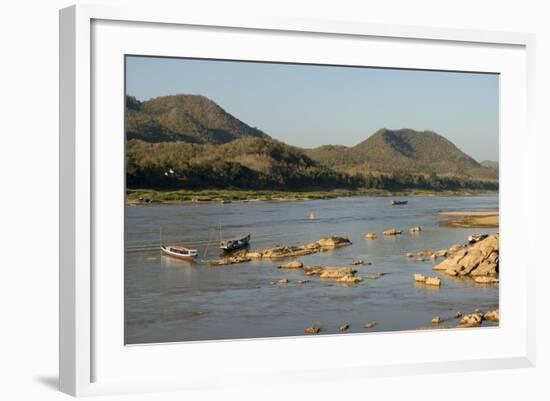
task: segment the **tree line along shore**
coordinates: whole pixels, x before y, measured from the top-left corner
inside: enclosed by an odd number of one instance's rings
[[[473,196],[488,193],[494,193],[494,191],[478,190],[436,190],[413,189],[394,191],[375,189],[365,189],[349,190],[343,189],[311,191],[286,191],[210,189],[196,190],[182,189],[178,190],[144,189],[126,189],[126,201],[128,205],[151,204],[201,203],[222,202],[247,202],[270,201],[295,201],[329,199],[334,199],[340,197],[365,196]]]

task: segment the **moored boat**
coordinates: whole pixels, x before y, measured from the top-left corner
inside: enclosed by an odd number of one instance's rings
[[[231,251],[243,248],[248,246],[251,237],[250,233],[245,233],[236,237],[220,240],[220,249],[227,251]]]
[[[196,249],[189,249],[181,246],[177,246],[161,245],[160,250],[165,254],[172,257],[188,261],[192,261],[196,258],[198,253]]]
[[[408,204],[408,201],[404,200],[404,201],[393,200],[392,202],[391,200],[391,205],[404,205]]]
[[[487,234],[483,234],[475,233],[468,236],[468,242],[471,244],[475,243],[479,241],[488,237],[488,235]]]

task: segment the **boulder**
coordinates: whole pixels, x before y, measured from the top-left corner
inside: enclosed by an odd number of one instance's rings
[[[443,250],[440,250],[434,253],[437,257],[446,257],[447,255],[447,250],[445,249],[441,249]]]
[[[456,269],[450,268],[446,270],[443,272],[447,275],[452,276],[457,276],[458,274]]]
[[[350,240],[348,238],[336,236],[332,236],[332,237],[323,238],[317,241],[317,243],[320,247],[325,248],[336,248],[350,245],[352,244]]]
[[[448,252],[452,253],[457,252],[464,247],[460,244],[456,244],[452,246],[448,249]]]
[[[394,228],[393,228],[383,231],[383,235],[388,236],[394,236],[402,234],[402,231],[398,230]]]
[[[414,276],[415,282],[424,282],[426,281],[426,277],[425,276],[421,274],[415,273]]]
[[[498,275],[498,262],[493,262],[486,260],[479,264],[479,265],[476,269],[471,272],[472,277],[473,276],[494,276]]]
[[[474,281],[479,284],[495,284],[499,283],[499,279],[494,277],[486,276],[478,276],[476,277],[475,277]]]
[[[299,269],[303,267],[303,263],[297,260],[294,260],[279,266],[279,268],[284,269]]]
[[[460,322],[459,327],[475,327],[480,326],[483,319],[483,316],[479,313],[471,313],[473,314],[468,314],[464,316]]]
[[[478,247],[471,247],[467,252],[458,262],[461,268],[456,272],[460,275],[467,275],[471,273],[473,269],[477,267],[483,259],[483,255],[481,251]]]
[[[490,311],[484,314],[483,317],[486,320],[499,323],[499,311],[497,308],[496,310]]]
[[[337,279],[348,276],[352,276],[355,275],[356,271],[350,268],[327,267],[326,267],[321,271],[320,276],[321,279]]]
[[[434,266],[433,269],[437,271],[440,270],[442,271],[453,270],[457,271],[461,269],[461,267],[459,263],[461,259],[465,256],[466,252],[465,251],[461,251],[449,258]]]
[[[212,260],[207,260],[207,264],[211,266],[222,266],[248,262],[252,260],[250,257],[246,256],[235,255],[237,256],[233,256],[225,257],[220,259]]]
[[[310,327],[306,327],[308,328],[304,329],[304,333],[309,334],[318,334],[321,330],[321,328],[316,326],[312,326]]]
[[[437,277],[427,277],[425,281],[426,286],[427,285],[434,286],[440,286],[441,284],[441,279]]]
[[[357,271],[351,268],[347,267],[334,267],[312,266],[304,266],[303,268],[307,276],[318,275],[321,279],[326,280],[332,280],[344,284],[355,284],[361,282],[362,278],[356,276]]]
[[[323,238],[315,242],[303,245],[297,246],[283,245],[251,252],[247,252],[245,256],[248,258],[259,259],[263,258],[278,259],[308,255],[332,249],[350,245],[352,244],[347,238],[336,236]]]
[[[337,282],[345,284],[356,284],[360,282],[362,282],[363,278],[352,275],[346,275],[336,279]]]

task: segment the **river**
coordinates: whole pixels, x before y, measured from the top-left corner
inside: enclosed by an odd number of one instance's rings
[[[456,279],[432,270],[433,261],[406,260],[405,253],[424,249],[439,250],[464,241],[471,232],[495,233],[497,229],[469,229],[440,227],[438,211],[485,210],[498,208],[498,195],[460,197],[420,196],[390,198],[408,200],[408,205],[390,207],[389,198],[368,196],[307,201],[279,202],[216,203],[126,206],[125,323],[125,343],[133,344],[303,335],[305,327],[319,325],[324,335],[338,333],[340,325],[349,324],[349,333],[402,330],[430,326],[433,316],[450,317],[457,311],[471,312],[478,307],[482,311],[498,307],[500,287],[477,285],[470,279]],[[371,266],[355,266],[359,276],[380,272],[387,273],[376,280],[366,280],[355,286],[345,286],[311,277],[305,277],[302,271],[292,271],[275,268],[283,262],[259,261],[220,267],[210,267],[204,264],[205,259],[217,258],[220,227],[223,236],[231,236],[244,232],[251,232],[251,250],[283,244],[296,245],[308,243],[330,235],[346,236],[353,242],[352,246],[298,258],[305,264],[333,266],[350,266],[352,261],[360,259],[372,262]],[[199,250],[199,259],[192,264],[160,255],[159,242],[161,238],[164,243],[180,243]],[[414,284],[413,273],[440,277],[443,283],[439,289]],[[393,227],[403,230],[403,235],[385,238],[380,232]],[[408,228],[421,225],[423,231],[418,235],[409,234]],[[366,232],[376,232],[379,237],[374,240],[362,239]],[[282,277],[291,281],[285,285],[271,285]],[[366,331],[362,326],[376,320],[376,326]],[[310,279],[308,284],[296,284],[301,279]],[[314,221],[307,218],[311,212],[316,213]]]

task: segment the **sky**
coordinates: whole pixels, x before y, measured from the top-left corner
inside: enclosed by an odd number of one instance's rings
[[[498,160],[499,100],[499,77],[495,74],[427,71],[338,66],[304,65],[212,60],[128,56],[126,60],[126,93],[142,100],[173,94],[197,94],[209,97],[229,113],[249,125],[260,129],[274,138],[295,146],[310,148],[328,144],[355,145],[366,139],[380,128],[430,130],[444,136],[477,161]]]

